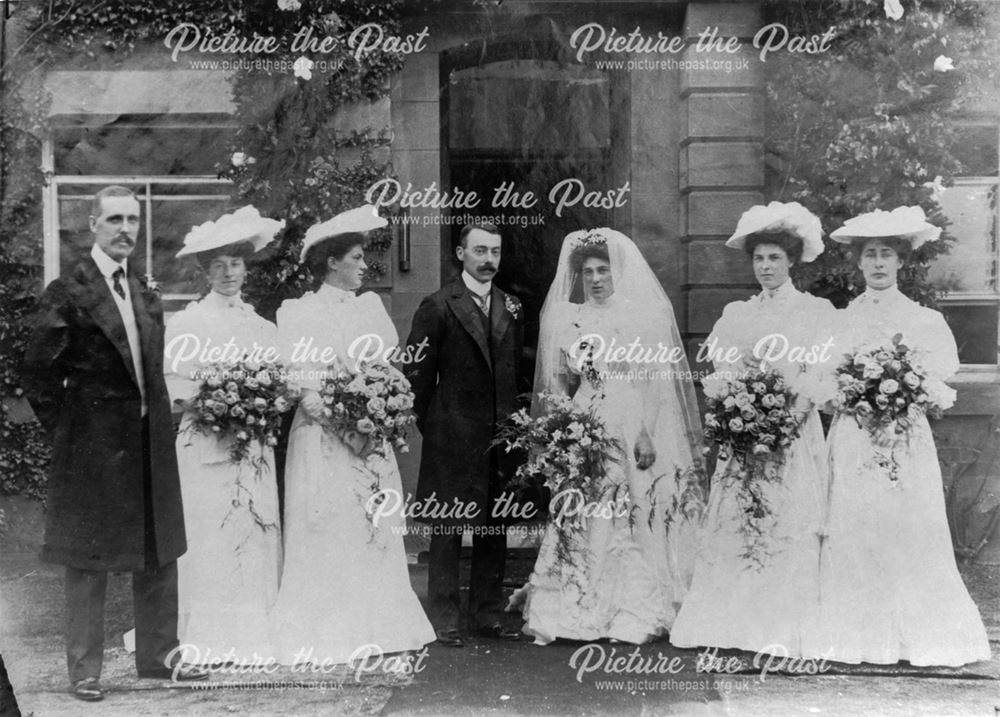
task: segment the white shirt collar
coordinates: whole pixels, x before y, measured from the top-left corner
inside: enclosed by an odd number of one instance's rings
[[[333,303],[342,303],[354,298],[356,296],[354,292],[341,289],[324,282],[317,291],[317,295]]]
[[[230,308],[244,308],[246,305],[239,294],[231,296],[225,296],[214,291],[209,291],[203,300],[206,305],[212,308],[217,308],[221,309]]]
[[[107,279],[111,279],[114,272],[120,268],[127,274],[127,258],[120,262],[116,262],[103,251],[95,242],[92,246],[91,255],[103,276]]]
[[[770,294],[769,290],[765,289],[759,294],[759,300],[762,302],[773,300],[781,299],[789,297],[797,292],[790,278],[788,280],[776,289],[774,291],[773,295]]]
[[[461,276],[465,285],[470,291],[478,296],[482,297],[490,294],[492,289],[492,281],[484,283],[477,280],[463,270]]]
[[[869,302],[876,304],[893,302],[897,301],[901,298],[906,298],[899,289],[897,283],[890,287],[882,290],[878,290],[867,287],[861,296],[866,303]]]

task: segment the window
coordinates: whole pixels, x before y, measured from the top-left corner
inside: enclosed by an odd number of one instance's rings
[[[134,191],[142,207],[142,222],[137,247],[130,260],[140,273],[154,277],[162,286],[166,311],[176,311],[203,291],[201,273],[192,257],[174,258],[191,226],[216,218],[229,209],[231,183],[217,178],[215,166],[225,158],[231,127],[223,120],[185,119],[133,116],[100,123],[91,118],[78,124],[67,120],[54,128],[44,148],[46,165],[52,173],[52,181],[46,189],[45,235],[45,279],[47,283],[71,267],[89,251],[93,240],[88,227],[89,205],[94,192],[105,186],[118,183]]]
[[[998,328],[1000,324],[1000,285],[997,278],[1000,253],[998,246],[998,191],[1000,185],[1000,128],[995,124],[978,124],[964,127],[961,145],[962,160],[976,175],[956,178],[954,186],[943,193],[939,200],[943,212],[951,223],[948,230],[956,239],[949,254],[939,258],[930,267],[929,278],[936,288],[947,292],[941,305],[958,343],[960,360],[966,365],[995,367],[998,363]]]

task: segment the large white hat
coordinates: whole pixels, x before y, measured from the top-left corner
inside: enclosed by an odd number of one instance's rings
[[[324,240],[341,234],[354,233],[361,233],[387,226],[388,221],[378,215],[376,207],[370,204],[366,204],[360,207],[343,212],[324,222],[313,225],[306,231],[300,256],[300,261],[304,260],[307,252],[311,247]]]
[[[801,239],[803,243],[801,262],[806,263],[811,262],[823,252],[822,229],[819,218],[799,203],[795,202],[784,203],[773,201],[766,205],[755,205],[741,215],[734,233],[726,242],[727,247],[743,249],[748,236],[757,233],[786,232]]]
[[[843,226],[832,233],[831,238],[840,243],[850,243],[854,240],[881,237],[897,237],[909,241],[914,250],[927,241],[933,241],[939,238],[942,229],[927,222],[923,209],[918,206],[901,206],[891,211],[877,210],[860,215],[846,221]]]
[[[248,205],[215,220],[206,222],[191,229],[185,237],[183,246],[176,256],[181,256],[203,252],[246,241],[252,244],[255,252],[259,251],[274,239],[274,235],[284,227],[286,222],[263,217],[255,207]]]

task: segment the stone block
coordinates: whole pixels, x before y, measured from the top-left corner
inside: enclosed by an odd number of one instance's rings
[[[683,138],[731,138],[764,137],[764,106],[763,97],[757,93],[702,93],[692,92],[684,101],[682,118]]]
[[[763,152],[762,145],[755,143],[713,142],[691,144],[681,150],[681,167],[680,186],[682,190],[698,187],[763,187],[764,177]]]
[[[741,214],[753,205],[763,203],[763,197],[759,192],[747,191],[698,191],[689,192],[681,201],[687,205],[687,225],[684,229],[685,236],[730,236]]]

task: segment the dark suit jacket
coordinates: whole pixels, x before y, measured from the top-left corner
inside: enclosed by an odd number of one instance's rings
[[[157,561],[162,565],[177,558],[187,549],[169,401],[163,377],[163,311],[158,295],[146,289],[130,269],[127,279],[140,340],[148,408],[149,444],[144,446],[141,416],[141,397],[123,323],[110,289],[90,256],[47,287],[42,296],[25,355],[22,373],[28,398],[52,441],[53,453],[47,493],[47,517],[42,559],[83,569],[119,571],[142,570],[145,564],[145,532],[148,525],[154,532]],[[150,471],[151,496],[145,497],[144,467]]]
[[[415,409],[423,442],[416,500],[426,506],[433,494],[438,505],[478,504],[478,519],[470,521],[452,518],[432,519],[422,518],[419,510],[413,519],[439,524],[478,524],[508,522],[491,520],[492,502],[500,493],[505,481],[497,469],[504,469],[501,449],[490,449],[498,424],[518,408],[519,369],[523,340],[524,311],[517,299],[493,285],[490,318],[492,348],[488,342],[480,310],[460,278],[422,300],[413,320],[407,346],[416,347],[426,339],[428,346],[422,361],[403,366],[415,394]]]

